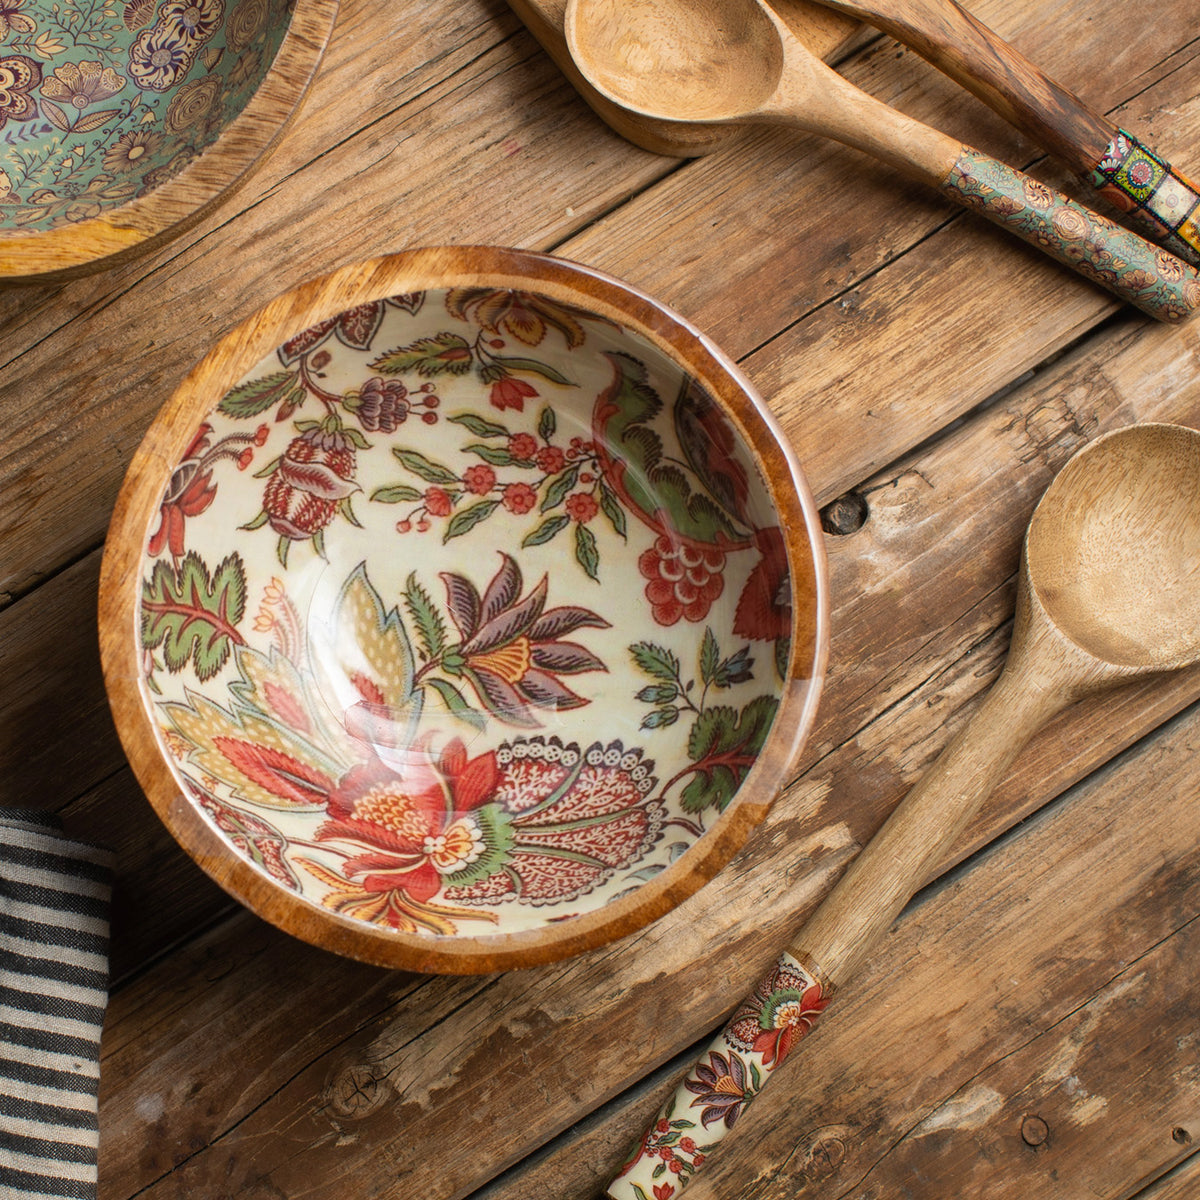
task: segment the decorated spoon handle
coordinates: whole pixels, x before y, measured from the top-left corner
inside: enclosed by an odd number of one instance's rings
[[[1044,73],[1015,48],[953,0],[871,0],[821,0],[828,7],[870,23],[916,51],[1052,153],[1139,225],[1145,235],[1195,265],[1200,267],[1200,189],[1154,152]]]
[[[731,1129],[796,1043],[810,1030],[830,999],[830,990],[815,966],[785,951],[687,1074],[646,1131],[633,1154],[606,1189],[611,1200],[674,1200],[727,1132]]]
[[[965,145],[940,187],[957,202],[1006,229],[1161,321],[1179,321],[1191,315],[1200,305],[1200,274],[1185,262],[1043,184]]]

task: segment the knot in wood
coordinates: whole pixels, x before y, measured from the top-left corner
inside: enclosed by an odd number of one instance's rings
[[[327,1090],[328,1106],[331,1115],[344,1118],[363,1119],[380,1106],[390,1094],[391,1089],[385,1077],[381,1077],[378,1069],[367,1065],[356,1064],[341,1071],[331,1082]]]
[[[860,493],[850,492],[836,499],[824,507],[820,513],[822,528],[825,532],[837,536],[845,536],[856,532],[864,526],[869,512],[867,501]]]
[[[1021,1136],[1026,1145],[1036,1148],[1042,1145],[1047,1141],[1049,1134],[1048,1124],[1039,1116],[1031,1115],[1024,1118],[1021,1128]]]

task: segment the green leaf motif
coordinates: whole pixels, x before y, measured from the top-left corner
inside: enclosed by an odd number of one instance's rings
[[[280,371],[237,385],[224,395],[218,406],[218,411],[234,419],[251,419],[261,415],[283,400],[293,401],[304,396],[304,389],[296,372]]]
[[[592,580],[599,580],[599,552],[595,536],[584,524],[578,524],[576,528],[575,543],[575,557],[586,573]]]
[[[443,374],[463,375],[471,369],[472,351],[469,343],[459,335],[449,332],[443,332],[434,336],[422,338],[408,345],[385,353],[371,363],[371,367],[385,374],[401,374],[412,370],[427,378]]]
[[[547,364],[538,360],[523,357],[494,355],[492,361],[501,365],[507,373],[520,372],[536,374],[552,382],[565,386],[576,386],[572,381],[554,368]]]
[[[507,447],[491,446],[480,443],[473,443],[464,447],[464,452],[472,453],[491,465],[504,467],[512,465],[515,460],[511,452]]]
[[[461,425],[477,437],[512,437],[511,433],[505,426],[486,420],[475,413],[465,412],[448,417],[447,422]]]
[[[544,442],[549,443],[553,440],[557,426],[556,416],[552,408],[546,407],[540,412],[538,423],[538,433]]]
[[[600,506],[616,533],[623,539],[627,541],[627,521],[625,513],[612,489],[605,480],[601,479],[600,484]]]
[[[457,513],[448,523],[443,538],[443,543],[467,533],[477,525],[488,518],[500,505],[499,499],[475,504]]]
[[[448,468],[434,461],[414,450],[394,446],[392,453],[406,468],[431,484],[446,486],[455,486],[459,481],[458,476]]]
[[[402,484],[380,487],[371,493],[370,501],[390,504],[420,500],[424,493],[411,486]]]
[[[441,615],[433,604],[427,591],[417,579],[415,572],[410,574],[405,584],[404,599],[405,607],[413,621],[427,659],[436,659],[446,647],[446,628]]]
[[[702,682],[706,685],[711,684],[715,679],[720,662],[720,655],[717,640],[710,626],[706,627],[702,642],[700,653],[700,670]]]
[[[567,495],[576,484],[580,470],[580,464],[574,464],[555,477],[548,487],[539,508],[540,512],[547,512],[561,504]]]
[[[695,721],[689,734],[688,755],[696,767],[693,778],[680,794],[683,810],[694,815],[712,806],[723,812],[762,748],[778,707],[778,699],[773,696],[758,696],[739,712],[731,706],[714,706],[704,711]]]
[[[680,664],[675,654],[668,649],[649,642],[640,642],[630,646],[630,651],[637,666],[644,672],[652,677],[677,684],[679,678]]]
[[[177,570],[167,561],[158,561],[149,579],[143,580],[141,600],[141,639],[144,649],[162,648],[165,665],[172,674],[180,672],[192,661],[198,679],[203,683],[214,677],[225,665],[235,644],[245,644],[236,627],[245,614],[246,584],[244,563],[236,552],[228,555],[210,575],[200,556],[193,551],[187,554]]]
[[[548,518],[540,524],[522,540],[521,547],[526,548],[546,543],[569,525],[570,519],[566,515],[560,514]]]
[[[487,720],[485,715],[467,701],[462,692],[447,681],[435,678],[431,678],[423,681],[438,693],[450,713],[481,732],[486,728]]]

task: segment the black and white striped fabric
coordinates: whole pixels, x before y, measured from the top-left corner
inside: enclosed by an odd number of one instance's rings
[[[109,913],[112,867],[110,852],[63,837],[53,820],[39,814],[0,810],[0,1195],[6,1200],[22,1198],[93,1200],[97,1190],[99,1045],[108,987]]]

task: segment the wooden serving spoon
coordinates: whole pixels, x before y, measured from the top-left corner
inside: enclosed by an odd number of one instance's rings
[[[1180,260],[1034,180],[901,113],[861,91],[813,55],[761,0],[569,0],[565,18],[566,41],[577,67],[596,91],[628,109],[662,120],[738,123],[753,121],[790,124],[857,148],[934,186],[959,203],[978,212],[1161,320],[1181,320],[1200,306],[1200,275]]]
[[[1048,488],[1033,514],[1024,543],[1011,648],[1004,670],[969,722],[851,865],[808,923],[680,1085],[606,1194],[617,1200],[651,1200],[665,1164],[677,1186],[685,1184],[728,1127],[720,1119],[701,1124],[710,1108],[745,1107],[879,940],[964,828],[1034,732],[1055,714],[1082,697],[1131,680],[1200,663],[1200,432],[1179,426],[1144,423],[1101,436],[1074,456]]]
[[[1146,235],[1194,265],[1200,265],[1200,187],[1190,182],[1162,157],[1040,71],[1032,62],[953,0],[871,0],[866,4],[849,0],[819,0],[829,8],[868,22],[909,46],[1059,158],[1116,207],[1136,221]]]

